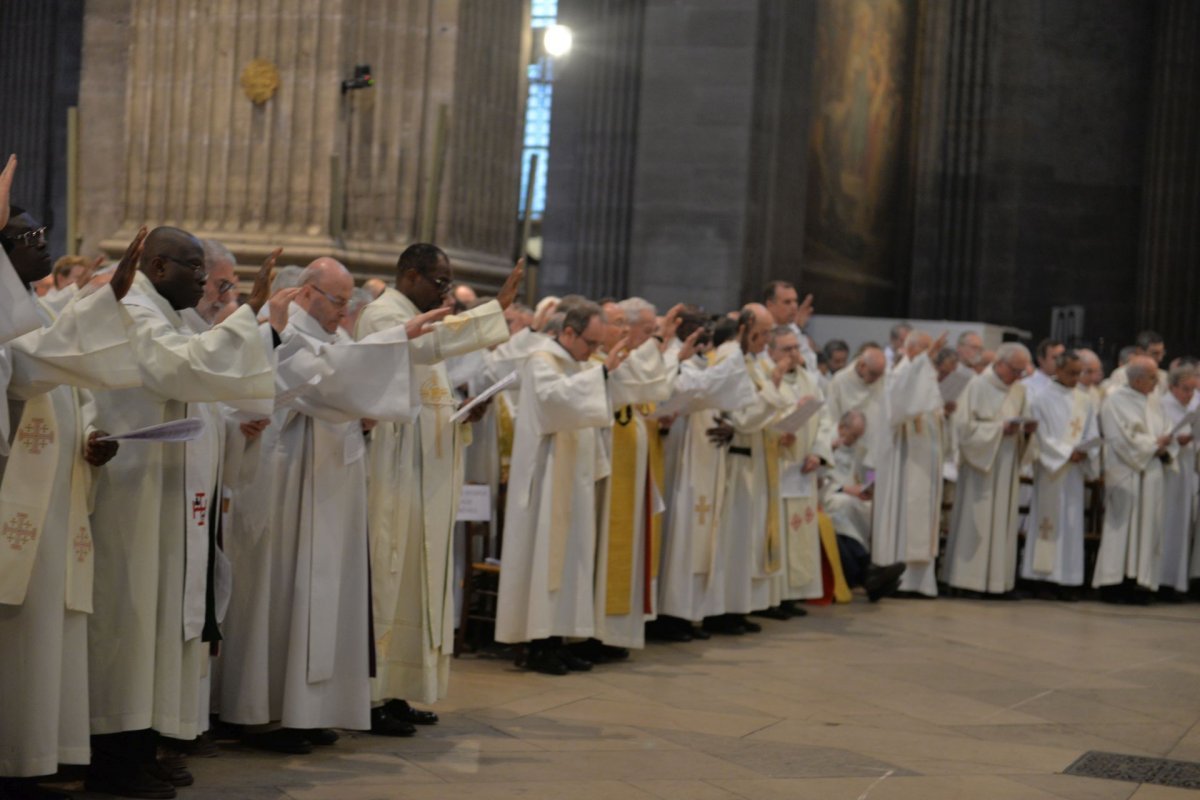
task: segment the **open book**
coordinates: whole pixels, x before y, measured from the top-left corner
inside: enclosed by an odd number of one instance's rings
[[[975,375],[973,371],[960,366],[939,382],[938,387],[944,403],[955,402]]]
[[[97,441],[140,441],[163,442],[183,442],[195,440],[202,434],[205,426],[205,420],[190,417],[178,420],[140,428],[121,434],[114,434],[102,437]]]
[[[793,433],[801,427],[825,405],[824,401],[815,396],[810,395],[801,399],[789,414],[774,423],[774,429],[781,433]]]
[[[497,381],[459,409],[449,420],[452,425],[464,420],[468,417],[473,409],[486,402],[501,391],[515,384],[519,379],[519,373],[513,372]]]

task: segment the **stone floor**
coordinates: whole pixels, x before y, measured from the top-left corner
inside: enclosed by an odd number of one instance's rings
[[[1119,608],[1092,603],[995,602],[940,599],[812,609],[806,620],[765,622],[762,634],[677,645],[656,645],[622,665],[601,667],[589,674],[553,677],[522,673],[503,661],[463,658],[454,663],[449,699],[438,707],[443,722],[405,741],[353,734],[309,757],[274,757],[230,747],[216,759],[192,760],[197,786],[180,792],[181,798],[330,800],[512,798],[735,800],[747,798],[881,800],[945,798],[1123,800],[1200,799],[1200,792],[1062,775],[1061,771],[1088,749],[1200,761],[1200,605]]]

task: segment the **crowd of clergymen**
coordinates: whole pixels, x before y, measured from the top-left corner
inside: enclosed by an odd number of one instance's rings
[[[0,334],[7,387],[0,524],[0,792],[13,797],[51,796],[37,781],[65,764],[88,764],[87,789],[132,797],[168,797],[192,781],[184,757],[212,753],[210,726],[262,749],[302,754],[337,741],[336,727],[404,737],[437,717],[407,704],[444,698],[453,646],[458,569],[502,545],[494,639],[518,645],[524,667],[555,675],[626,657],[650,637],[677,641],[758,631],[749,616],[802,617],[807,599],[937,595],[939,581],[961,592],[1005,596],[1020,575],[1067,591],[1084,583],[1084,480],[1103,476],[1106,509],[1093,583],[1116,600],[1138,602],[1161,586],[1184,592],[1192,575],[1196,457],[1190,434],[1197,372],[1185,359],[1160,372],[1163,342],[1148,332],[1103,388],[1097,356],[1043,341],[1035,369],[1024,346],[1006,343],[989,353],[976,333],[948,341],[898,324],[887,347],[826,342],[819,353],[803,332],[813,305],[785,281],[766,286],[762,302],[717,318],[685,305],[660,316],[644,299],[545,298],[532,310],[515,302],[521,265],[490,301],[453,282],[446,254],[430,244],[412,245],[399,258],[394,285],[355,286],[349,271],[330,257],[276,270],[269,256],[247,297],[238,299],[233,258],[225,248],[172,227],[139,232],[120,262],[109,267],[66,258],[52,272],[42,225],[15,207],[0,233]],[[483,554],[455,546],[455,515],[464,482],[489,485],[505,505]],[[455,411],[511,374],[518,379],[462,416]],[[197,422],[119,442],[104,439],[190,418]],[[946,552],[939,553],[944,499],[953,491]],[[1021,506],[1028,506],[1023,561],[1018,565]],[[1021,472],[1032,470],[1033,493],[1022,502]]]

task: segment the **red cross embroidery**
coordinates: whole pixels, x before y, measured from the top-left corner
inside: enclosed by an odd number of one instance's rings
[[[208,504],[205,492],[197,492],[192,504],[192,513],[193,521],[198,525],[202,527],[206,525],[206,519]]]
[[[26,425],[22,426],[18,434],[18,438],[30,454],[36,455],[41,453],[46,445],[54,442],[54,432],[45,422],[43,418],[32,418]]]
[[[92,552],[93,546],[92,540],[86,528],[81,526],[73,542],[73,548],[76,555],[77,562],[81,563],[85,562]]]
[[[10,544],[11,549],[19,551],[23,549],[24,545],[36,539],[38,533],[37,528],[33,526],[27,514],[23,512],[18,512],[3,526],[3,534]]]

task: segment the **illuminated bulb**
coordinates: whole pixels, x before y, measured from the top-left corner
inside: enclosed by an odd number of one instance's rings
[[[546,28],[543,41],[545,50],[551,57],[560,57],[565,55],[571,50],[573,37],[570,27],[555,24]]]

